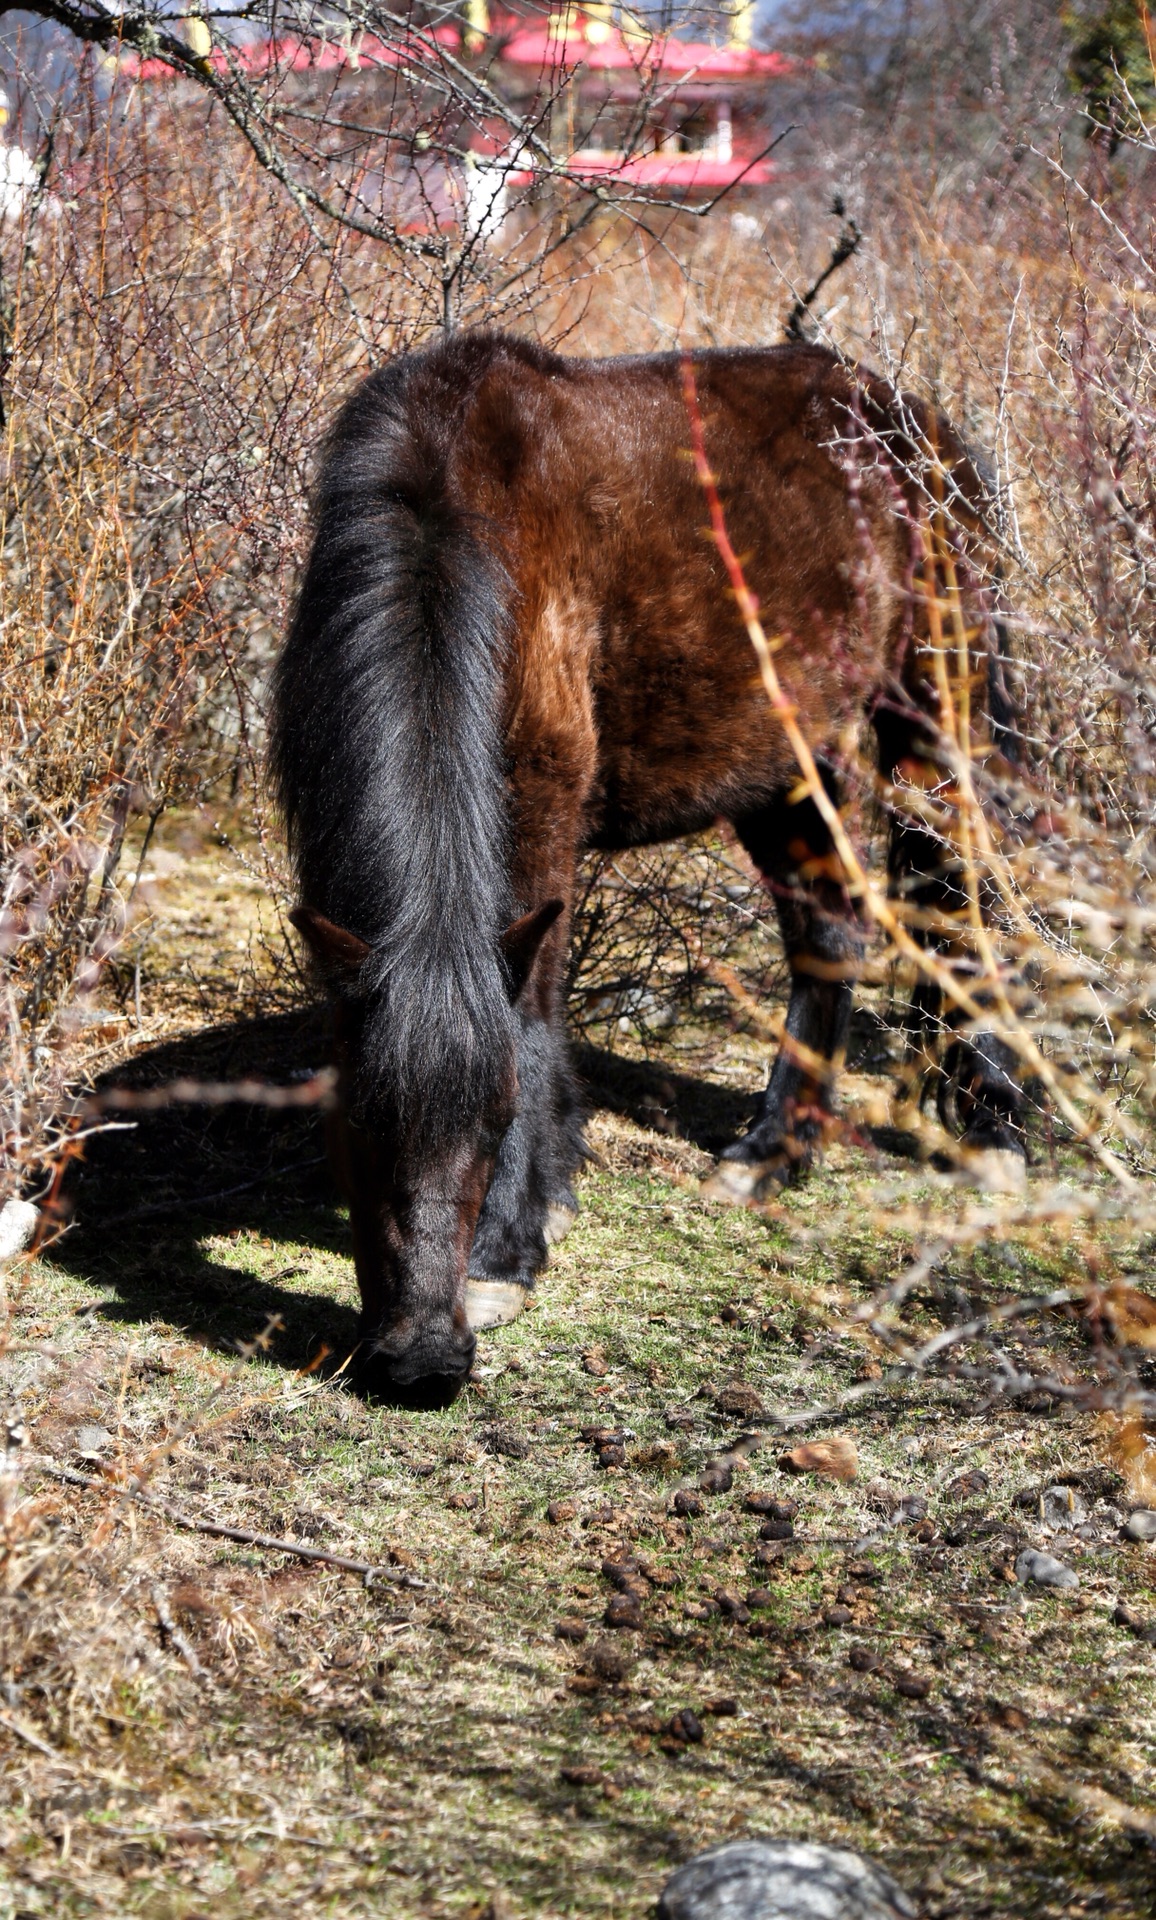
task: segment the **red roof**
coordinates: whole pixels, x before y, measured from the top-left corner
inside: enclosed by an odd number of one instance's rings
[[[524,26],[511,21],[509,37],[497,41],[498,58],[509,64],[541,71],[583,65],[592,72],[662,73],[674,77],[736,80],[779,77],[794,70],[796,62],[779,52],[666,38],[627,38],[617,29],[607,29],[605,38],[587,40],[585,25],[576,25],[574,31],[555,38],[544,25]],[[346,68],[391,68],[428,59],[431,45],[457,50],[462,42],[459,27],[447,25],[416,34],[410,43],[383,42],[367,34],[351,46],[343,40],[289,36],[237,44],[227,54],[218,48],[206,57],[208,66],[225,74],[233,63],[245,74],[256,75],[273,68],[283,71],[337,71]],[[123,72],[139,79],[172,78],[179,71],[162,58],[141,59],[127,51],[119,56]]]
[[[499,57],[508,63],[542,70],[583,65],[591,71],[659,72],[673,76],[738,79],[782,76],[794,70],[796,62],[779,52],[669,38],[625,38],[617,28],[608,30],[605,38],[587,40],[584,27],[576,25],[574,31],[555,38],[544,24],[515,28],[506,41],[498,40]]]
[[[774,177],[773,164],[768,160],[745,161],[740,157],[724,160],[705,153],[687,152],[675,154],[651,153],[630,157],[609,151],[574,154],[565,164],[567,174],[574,179],[610,178],[617,185],[632,185],[648,189],[718,190],[738,184],[764,185]],[[518,169],[506,175],[506,184],[512,188],[530,185],[536,176],[531,170]]]

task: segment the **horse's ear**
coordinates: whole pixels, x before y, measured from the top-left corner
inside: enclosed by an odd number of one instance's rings
[[[354,932],[339,927],[311,908],[302,906],[291,911],[288,917],[291,923],[304,939],[314,960],[326,975],[340,977],[358,973],[371,952],[370,945]]]
[[[564,901],[554,898],[538,909],[528,913],[511,923],[500,936],[499,943],[504,963],[511,1002],[516,1003],[526,984],[543,940],[564,909]]]

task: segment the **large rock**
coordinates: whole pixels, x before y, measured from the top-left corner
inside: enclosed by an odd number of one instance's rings
[[[850,1851],[802,1842],[751,1840],[729,1843],[707,1851],[677,1870],[665,1885],[658,1904],[658,1920],[914,1920],[915,1909],[896,1882],[874,1863]]]

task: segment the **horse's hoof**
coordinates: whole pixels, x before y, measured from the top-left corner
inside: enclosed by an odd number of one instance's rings
[[[529,1290],[516,1282],[471,1277],[467,1280],[466,1295],[466,1313],[469,1326],[474,1332],[509,1324],[518,1318],[528,1304]]]
[[[1024,1154],[1016,1149],[991,1146],[968,1147],[964,1142],[959,1149],[960,1170],[964,1181],[985,1192],[1009,1194],[1021,1194],[1026,1187],[1027,1164]]]
[[[700,1190],[702,1199],[724,1204],[747,1206],[778,1190],[783,1181],[776,1164],[723,1159],[719,1162]]]
[[[576,1221],[578,1213],[577,1207],[559,1203],[551,1203],[547,1211],[545,1230],[545,1238],[548,1245],[555,1245],[564,1238]]]

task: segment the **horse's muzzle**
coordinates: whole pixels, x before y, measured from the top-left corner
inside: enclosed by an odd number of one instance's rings
[[[357,1383],[362,1394],[396,1404],[431,1407],[448,1404],[456,1395],[472,1368],[477,1342],[470,1329],[445,1318],[415,1329],[402,1344],[394,1334],[365,1337],[357,1366]]]

